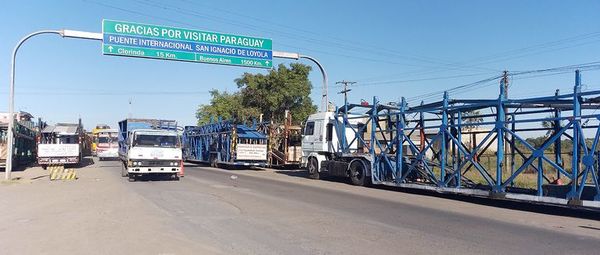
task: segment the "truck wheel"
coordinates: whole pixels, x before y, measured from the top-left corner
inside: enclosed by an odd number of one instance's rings
[[[131,174],[133,175],[128,175],[128,181],[131,182],[135,182],[136,180],[136,179],[135,175]]]
[[[352,162],[349,169],[350,171],[350,179],[353,185],[361,186],[365,186],[366,174],[366,170],[364,164],[363,164],[359,161],[355,161],[353,162]]]
[[[318,163],[316,159],[314,157],[310,157],[308,162],[307,169],[308,173],[308,177],[312,179],[319,179]]]
[[[127,177],[128,175],[127,169],[124,164],[122,164],[121,171],[121,176],[123,177]]]
[[[47,165],[41,165],[41,166],[43,170],[47,170]]]
[[[217,157],[213,155],[212,157],[211,155],[210,162],[210,166],[214,168],[218,168]]]

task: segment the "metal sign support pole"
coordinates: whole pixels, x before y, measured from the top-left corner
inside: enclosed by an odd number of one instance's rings
[[[43,34],[58,34],[63,37],[84,39],[99,40],[103,39],[102,33],[97,33],[69,30],[42,30],[27,35],[20,40],[15,47],[12,53],[10,78],[8,116],[9,120],[7,138],[7,155],[5,173],[5,180],[11,180],[12,163],[14,152],[14,125],[17,120],[14,117],[14,90],[15,76],[16,54],[23,43],[32,37]]]
[[[321,108],[323,112],[327,112],[328,100],[328,87],[327,85],[328,81],[327,74],[324,68],[318,60],[310,56],[304,55],[298,54],[300,53],[295,53],[283,52],[273,51],[273,58],[278,58],[293,59],[297,60],[301,58],[307,59],[310,60],[316,64],[319,68],[322,74],[323,78],[322,96],[321,103]]]

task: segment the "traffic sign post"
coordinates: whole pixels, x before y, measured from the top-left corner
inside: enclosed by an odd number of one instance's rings
[[[103,43],[102,52],[106,55],[112,55],[184,61],[263,68],[273,68],[272,40],[268,39],[212,32],[179,28],[109,20],[103,20]]]
[[[13,162],[12,161],[14,154],[14,125],[16,120],[14,117],[14,93],[16,69],[16,59],[17,53],[22,44],[34,36],[45,34],[58,34],[65,38],[70,38],[94,40],[102,40],[102,34],[90,32],[71,30],[42,30],[30,34],[21,39],[17,44],[12,52],[9,91],[9,97],[8,116],[9,120],[7,134],[7,156],[5,170],[5,180],[11,180],[11,174]]]
[[[16,57],[19,48],[25,41],[34,36],[42,34],[58,34],[65,38],[70,38],[94,40],[103,40],[102,51],[104,55],[112,55],[196,62],[263,68],[273,68],[273,57],[293,59],[306,58],[317,64],[323,74],[323,91],[322,106],[326,112],[327,100],[327,76],[323,67],[317,60],[312,57],[295,53],[277,52],[273,55],[271,39],[244,36],[177,28],[108,20],[102,20],[103,33],[99,33],[71,30],[44,30],[32,33],[26,36],[19,41],[13,50],[12,57],[9,90],[9,118],[12,119],[14,115],[14,97]],[[10,181],[11,177],[14,136],[14,121],[9,121],[7,145],[8,149],[5,173],[5,179]]]

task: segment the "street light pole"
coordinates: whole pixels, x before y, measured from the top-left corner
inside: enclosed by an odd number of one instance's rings
[[[273,57],[276,58],[294,59],[297,60],[301,58],[302,58],[310,60],[316,64],[319,68],[322,74],[323,80],[321,107],[322,111],[325,112],[327,111],[328,101],[328,87],[327,85],[328,81],[327,74],[324,68],[318,60],[310,56],[304,55],[297,53],[283,52],[273,51]]]
[[[60,34],[62,37],[84,39],[99,40],[103,39],[103,33],[96,33],[71,30],[42,30],[27,35],[20,40],[15,47],[12,53],[9,94],[8,119],[9,119],[7,137],[7,156],[5,170],[5,180],[11,180],[12,162],[14,151],[14,126],[16,119],[14,119],[14,91],[16,58],[16,54],[23,43],[32,37],[43,34]]]

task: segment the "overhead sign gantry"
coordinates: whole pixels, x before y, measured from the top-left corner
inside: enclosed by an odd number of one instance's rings
[[[271,68],[273,56],[271,39],[244,36],[179,28],[109,20],[103,20],[103,41],[102,52],[106,55],[113,55],[196,62],[264,68]]]
[[[323,67],[314,57],[293,53],[272,51],[272,40],[270,39],[196,30],[128,22],[109,20],[102,20],[102,33],[71,30],[43,30],[34,32],[23,37],[16,45],[12,53],[11,71],[10,76],[8,108],[9,116],[14,116],[14,90],[17,52],[23,43],[32,37],[43,34],[57,34],[65,38],[72,38],[102,41],[102,54],[121,56],[171,60],[251,67],[262,68],[273,68],[272,58],[281,58],[297,60],[301,58],[310,60],[318,66],[323,76],[323,90],[321,106],[323,110],[327,111],[327,75]],[[9,121],[7,139],[8,150],[7,155],[13,155],[14,133],[14,121]],[[12,168],[12,157],[7,157],[5,175],[5,179],[10,181]]]

